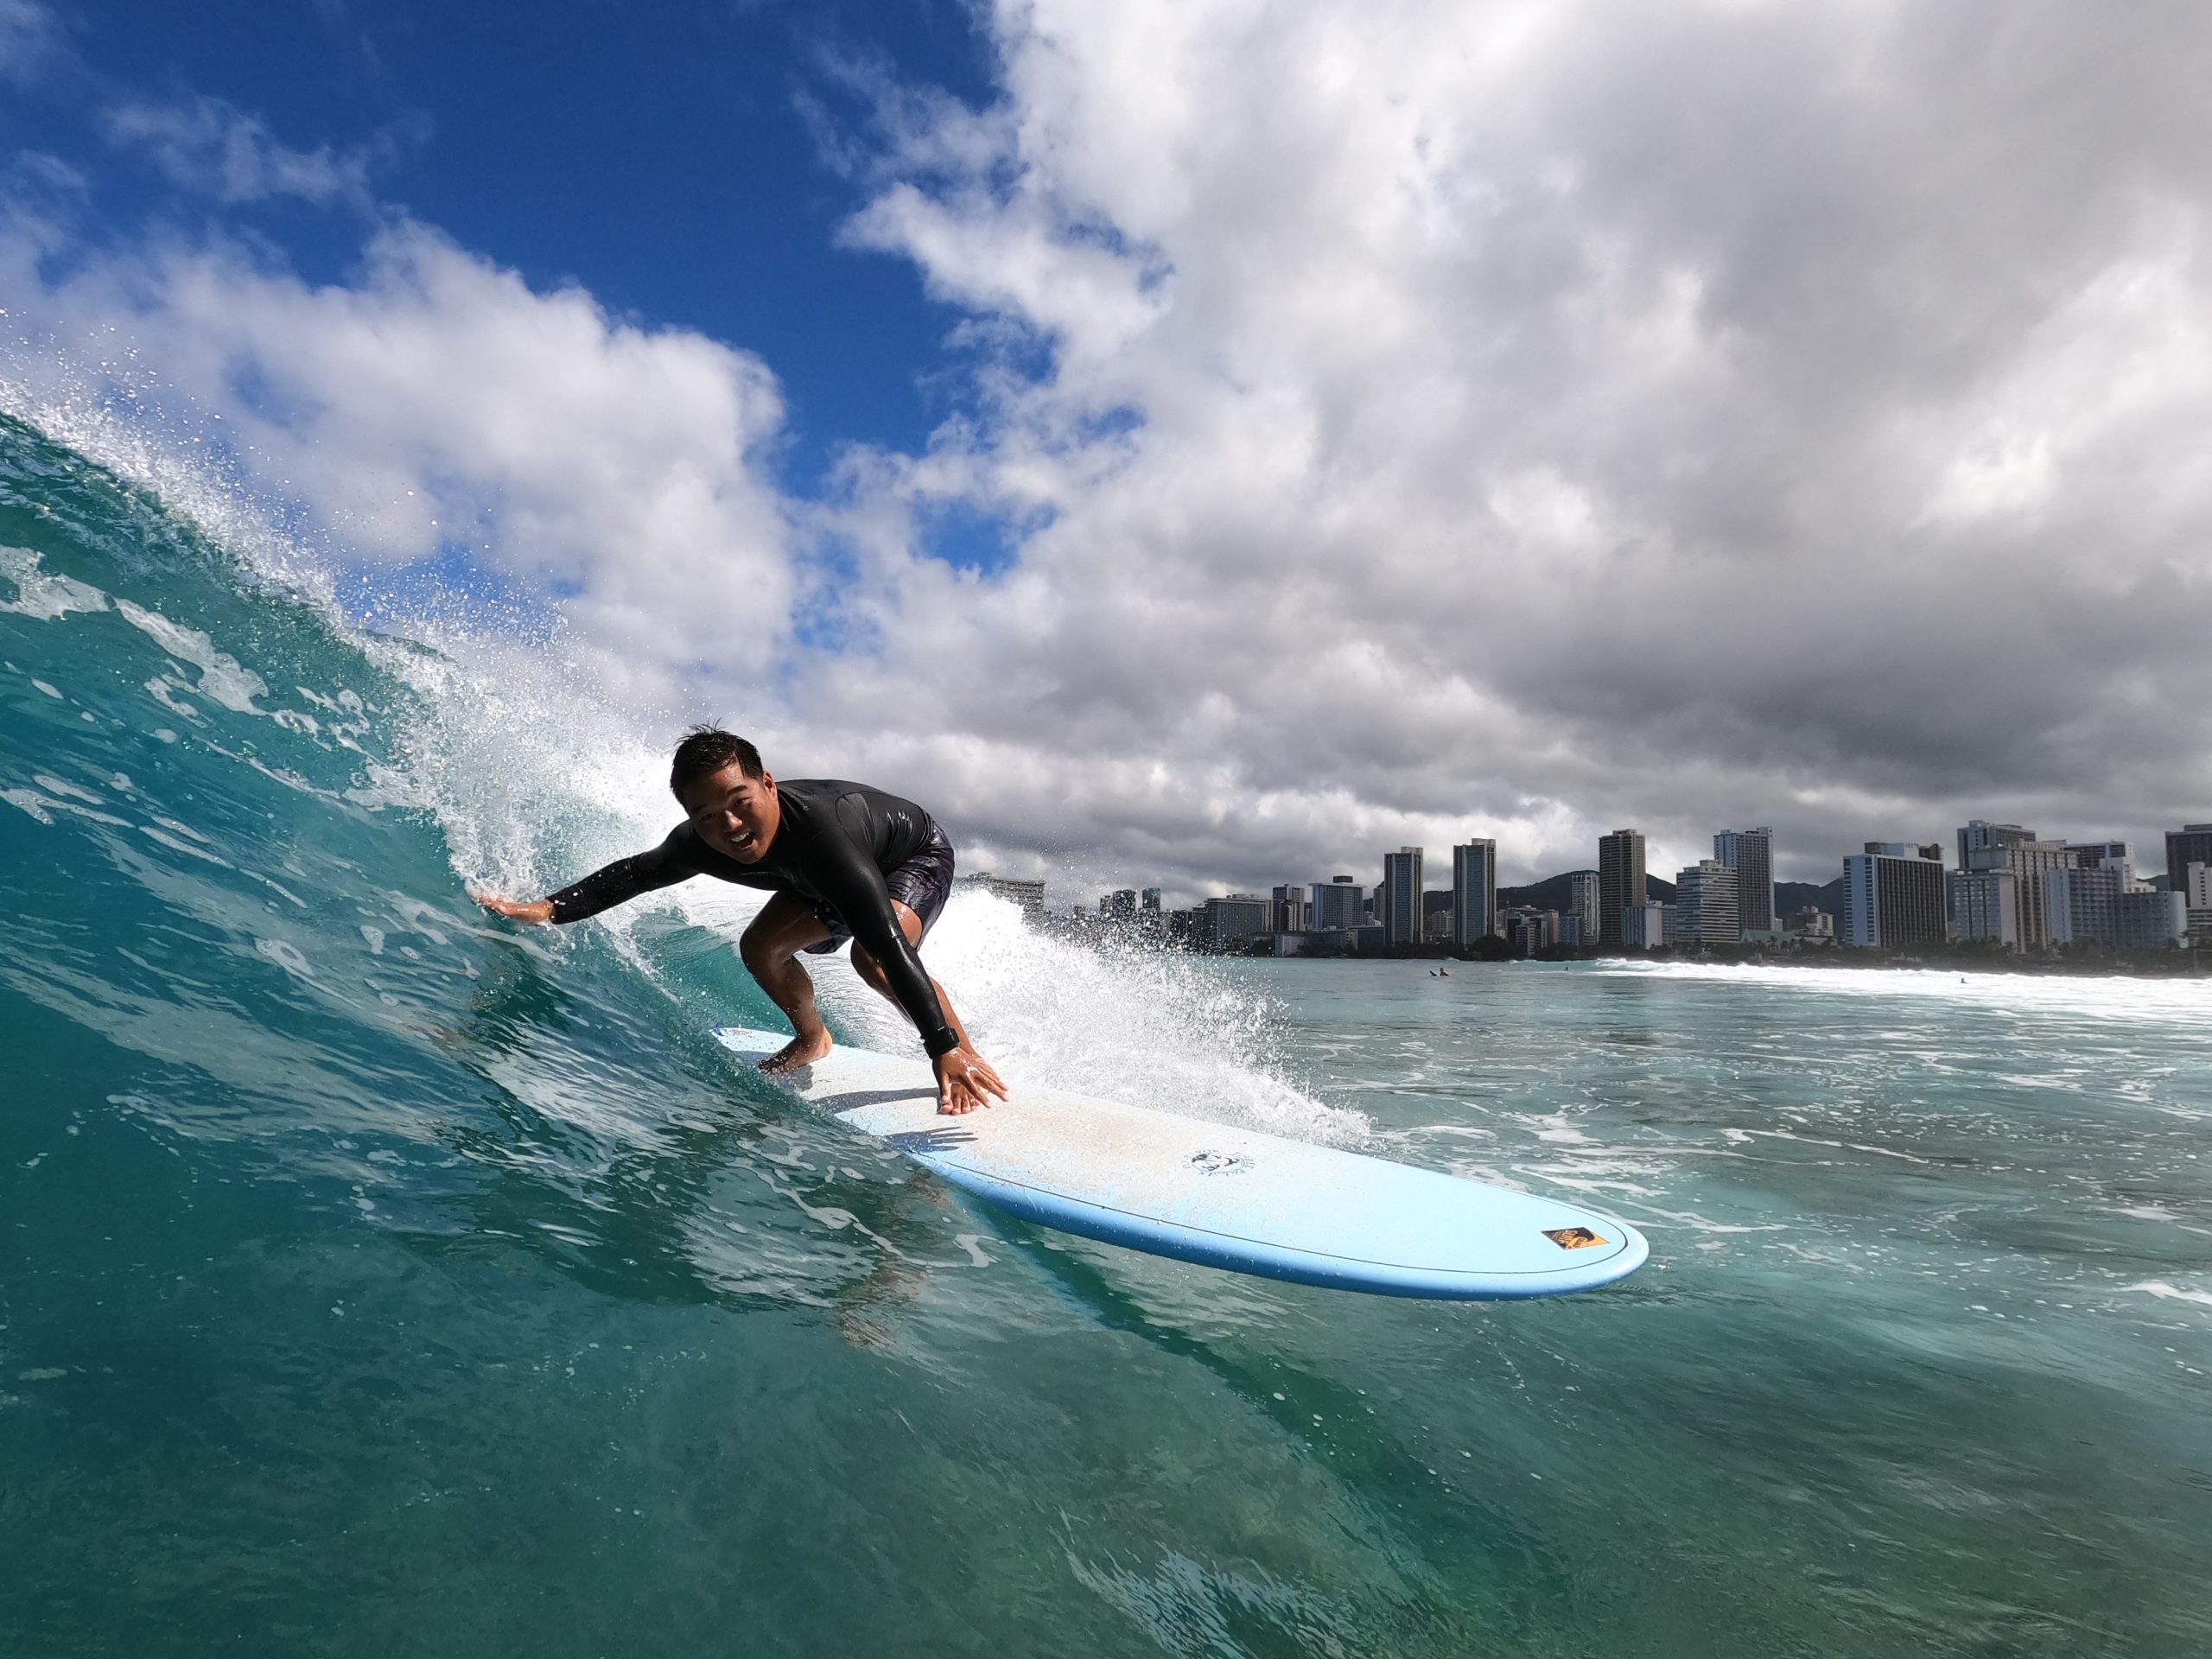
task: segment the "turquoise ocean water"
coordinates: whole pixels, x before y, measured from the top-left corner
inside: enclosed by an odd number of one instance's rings
[[[701,892],[555,936],[480,925],[461,876],[541,887],[658,832],[656,734],[633,734],[524,652],[351,631],[257,553],[22,426],[0,427],[0,1651],[11,1655],[1233,1655],[2198,1654],[2212,1639],[2212,995],[2202,983],[1821,972],[1191,963],[1093,957],[1025,934],[1003,906],[961,895],[931,956],[1005,1069],[1593,1201],[1646,1230],[1653,1262],[1618,1288],[1551,1303],[1445,1307],[1239,1280],[1055,1236],[978,1209],[732,1069],[707,1028],[771,1017],[729,950],[750,900]],[[838,968],[824,993],[842,1033],[891,1041],[897,1033]]]

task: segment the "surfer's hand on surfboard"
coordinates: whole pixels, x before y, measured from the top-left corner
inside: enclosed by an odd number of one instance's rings
[[[512,920],[532,925],[550,922],[552,918],[552,906],[550,900],[513,901],[470,889],[468,896],[474,902],[486,910]]]
[[[1007,1090],[994,1068],[969,1050],[957,1047],[937,1058],[933,1064],[938,1086],[940,1115],[962,1115],[993,1103],[988,1094],[1004,1100]]]

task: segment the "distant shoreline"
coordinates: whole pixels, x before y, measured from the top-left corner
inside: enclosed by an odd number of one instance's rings
[[[2196,956],[2212,957],[2212,952],[2145,953],[2139,962],[2116,955],[2089,957],[2005,957],[1971,953],[1917,956],[1859,949],[1833,947],[1787,954],[1723,953],[1679,954],[1670,951],[1645,954],[1607,953],[1519,957],[1456,957],[1442,953],[1305,953],[1289,956],[1223,954],[1213,960],[1413,964],[1473,969],[1535,965],[1565,967],[1605,962],[1629,964],[1758,967],[1784,969],[1916,969],[1935,972],[2071,977],[2121,977],[2151,979],[2212,979],[2212,960],[2191,960]]]

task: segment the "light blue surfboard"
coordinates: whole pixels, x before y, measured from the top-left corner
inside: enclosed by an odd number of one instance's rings
[[[1008,1102],[960,1116],[940,1116],[928,1062],[840,1046],[820,1063],[776,1079],[810,1104],[899,1149],[956,1187],[1047,1227],[1150,1253],[1263,1277],[1385,1294],[1453,1300],[1557,1296],[1605,1284],[1636,1269],[1649,1255],[1645,1239],[1623,1221],[1551,1198],[1251,1130],[1047,1090],[1012,1086]],[[787,1034],[725,1027],[715,1034],[736,1054],[753,1063],[785,1046]]]

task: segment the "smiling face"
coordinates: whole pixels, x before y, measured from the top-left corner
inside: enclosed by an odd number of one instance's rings
[[[779,802],[772,776],[750,777],[735,763],[693,781],[681,797],[694,830],[706,845],[744,864],[759,861],[772,842],[781,822]]]

